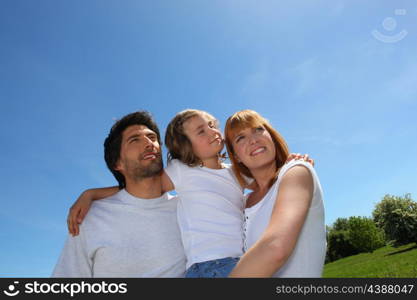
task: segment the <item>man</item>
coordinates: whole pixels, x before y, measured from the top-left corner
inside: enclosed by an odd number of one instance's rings
[[[148,113],[142,111],[129,114],[114,124],[104,144],[105,160],[107,165],[119,183],[120,191],[114,195],[93,203],[90,210],[80,227],[79,235],[68,238],[57,264],[53,272],[53,277],[180,277],[184,275],[185,269],[185,257],[176,217],[177,200],[168,195],[162,193],[160,175],[163,168],[163,164],[161,155],[160,134],[157,126]]]

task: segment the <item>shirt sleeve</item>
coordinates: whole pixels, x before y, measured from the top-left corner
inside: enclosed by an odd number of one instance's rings
[[[176,190],[181,189],[182,180],[181,179],[181,170],[187,167],[183,163],[176,159],[174,159],[169,162],[167,166],[164,170],[174,185],[174,189]]]
[[[56,265],[52,273],[52,277],[82,277],[86,278],[93,277],[93,273],[92,269],[93,263],[92,259],[90,258],[86,249],[85,236],[81,226],[79,235],[74,237],[69,235]]]

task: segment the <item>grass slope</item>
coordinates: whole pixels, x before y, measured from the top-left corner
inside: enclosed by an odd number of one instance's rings
[[[372,253],[364,253],[348,257],[326,264],[324,268],[323,277],[331,278],[344,277],[362,278],[365,277],[381,278],[392,277],[417,277],[417,245],[414,243],[398,247],[386,246],[376,250]]]

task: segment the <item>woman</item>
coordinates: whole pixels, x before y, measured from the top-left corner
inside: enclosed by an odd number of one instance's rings
[[[320,277],[323,269],[326,249],[326,241],[322,192],[319,180],[314,170],[310,164],[302,161],[293,161],[284,165],[289,153],[288,148],[284,140],[278,132],[272,128],[268,121],[254,111],[244,110],[236,113],[227,120],[225,131],[226,144],[235,174],[242,185],[247,185],[248,178],[253,180],[250,186],[253,191],[247,196],[245,214],[245,252],[229,277]]]

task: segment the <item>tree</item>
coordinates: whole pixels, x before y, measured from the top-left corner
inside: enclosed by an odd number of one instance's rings
[[[357,254],[363,252],[370,252],[385,245],[385,240],[383,231],[377,227],[371,218],[361,217],[350,217],[349,219],[343,218],[339,218],[334,222],[333,226],[328,228],[328,232],[327,236],[328,242],[328,248],[326,262],[330,262],[341,258]]]
[[[360,252],[371,252],[378,248],[384,246],[385,242],[385,237],[383,231],[376,226],[374,222],[371,218],[361,217],[350,217],[348,223],[349,227],[348,234],[353,247]]]
[[[347,218],[337,218],[332,227],[335,230],[339,231],[344,230],[348,230],[349,226],[349,222]]]
[[[407,194],[403,197],[393,196],[386,194],[379,204],[377,203],[373,212],[373,216],[375,223],[379,228],[383,229],[388,239],[394,242],[395,245],[400,245],[413,242],[417,242],[417,203],[412,200],[410,194]]]

